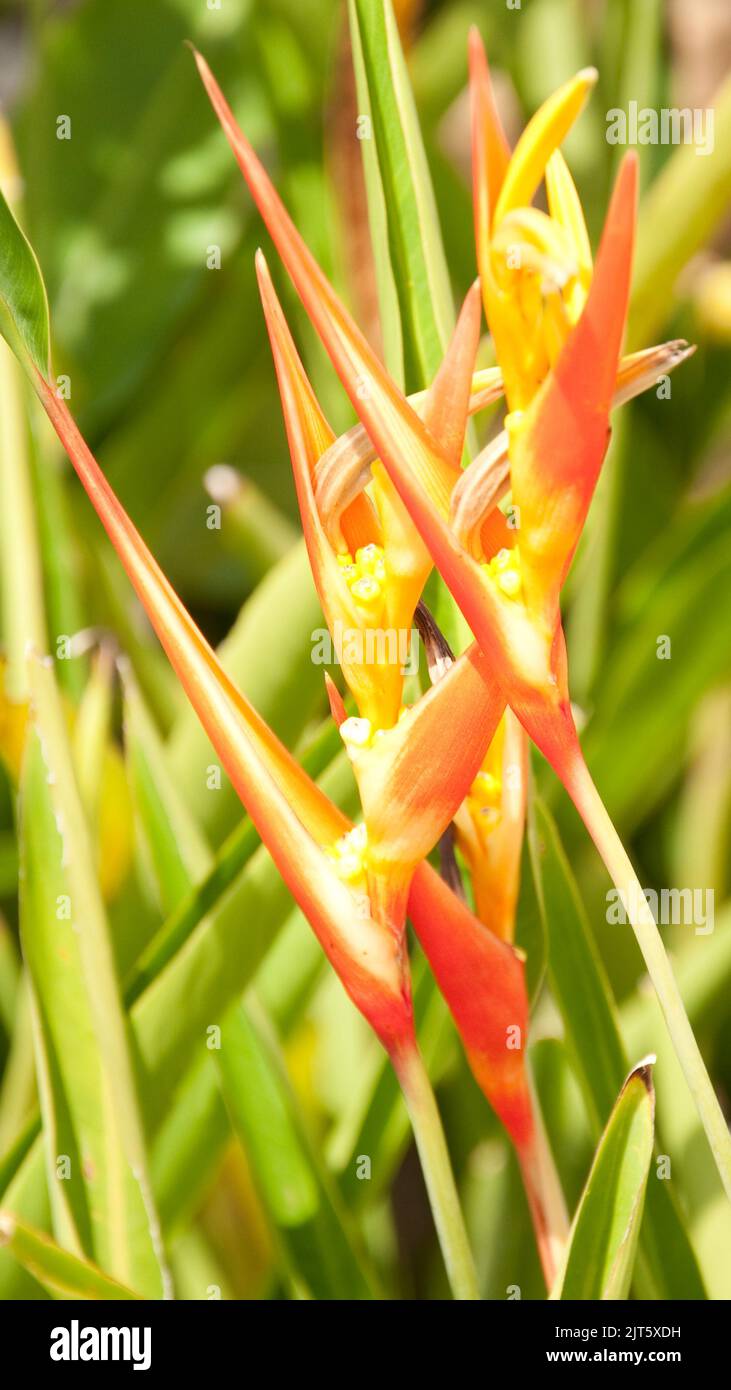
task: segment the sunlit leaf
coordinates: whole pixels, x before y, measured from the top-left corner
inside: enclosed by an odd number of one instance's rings
[[[551,1297],[566,1300],[614,1300],[627,1298],[632,1275],[654,1138],[654,1099],[650,1063],[639,1063],[625,1083],[602,1136],[572,1227],[565,1265]]]
[[[598,1136],[607,1119],[628,1064],[611,987],[594,942],[571,870],[551,816],[539,799],[535,801],[531,823],[530,846],[538,899],[543,913],[548,943],[548,978],[564,1022],[566,1043],[581,1089],[594,1135]],[[637,1273],[639,1286],[647,1297],[704,1298],[704,1290],[696,1259],[674,1199],[663,1182],[654,1182],[649,1186]]]
[[[0,1211],[0,1247],[4,1247],[53,1297],[65,1299],[133,1300],[139,1296],[122,1284],[108,1276],[90,1261],[80,1258],[59,1246],[46,1235],[8,1212]]]
[[[28,742],[22,787],[23,865],[21,919],[23,949],[32,982],[42,1112],[44,1116],[47,1169],[56,1239],[79,1255],[87,1253],[105,1269],[150,1297],[160,1297],[164,1289],[159,1231],[151,1197],[130,1052],[102,905],[92,868],[88,838],[74,779],[62,710],[50,669],[32,661],[34,724]]]

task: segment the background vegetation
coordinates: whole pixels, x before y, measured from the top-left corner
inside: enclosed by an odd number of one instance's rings
[[[383,1058],[247,827],[232,789],[205,785],[214,758],[145,623],[83,493],[34,410],[17,434],[2,436],[0,540],[6,687],[0,733],[0,1157],[0,1201],[43,1228],[50,1218],[35,1146],[36,1076],[17,934],[18,827],[15,796],[25,641],[87,633],[56,667],[71,713],[78,778],[97,849],[115,960],[129,1006],[152,1180],[179,1297],[294,1295],[441,1296],[443,1276],[404,1111]],[[286,443],[253,270],[254,248],[267,240],[182,44],[189,37],[205,52],[313,251],[368,328],[375,327],[343,6],[335,0],[227,0],[93,0],[54,4],[0,5],[0,89],[22,173],[18,210],[49,285],[57,371],[69,377],[72,409],[117,492],[175,586],[256,706],[345,803],[354,795],[327,720],[321,669],[310,662],[311,631],[322,623],[303,561]],[[731,1092],[731,912],[729,908],[731,515],[729,361],[731,293],[726,213],[731,185],[731,91],[719,95],[712,157],[656,145],[641,150],[643,192],[630,345],[683,335],[699,349],[673,378],[670,400],[650,394],[625,408],[567,596],[570,661],[590,768],[646,885],[714,889],[715,931],[667,930],[692,1022],[722,1098]],[[525,0],[521,10],[464,0],[398,7],[456,299],[474,278],[465,39],[471,21],[483,30],[512,132],[556,85],[584,64],[596,63],[601,82],[566,149],[596,239],[619,151],[605,142],[605,111],[614,106],[710,105],[728,62],[731,22],[722,3]],[[672,1185],[711,1297],[728,1297],[729,1212],[627,929],[605,923],[606,876],[565,798],[539,765],[535,771],[553,817],[534,828],[543,847],[545,914],[526,863],[519,929],[534,992],[532,1060],[568,1200],[574,1206],[626,1061],[656,1050],[659,1147],[672,1158]],[[450,1023],[414,948],[421,1029],[462,1191],[485,1297],[542,1296],[541,1279],[522,1191],[508,1145],[471,1078]],[[283,274],[277,284],[323,406],[338,431],[353,422],[349,406]],[[46,1296],[43,1287],[6,1252],[0,1254],[1,1296]],[[228,464],[222,528],[209,527],[210,468]],[[79,1003],[54,1000],[57,1046],[72,1048]],[[51,883],[52,827],[23,853]],[[210,1049],[207,1028],[220,1023],[236,1046]],[[657,637],[671,637],[671,660],[657,660]],[[70,116],[71,139],[57,140],[57,117]],[[371,1179],[358,1178],[356,1156],[370,1156]],[[221,247],[221,269],[207,268],[210,247]],[[112,657],[129,658],[120,686]]]

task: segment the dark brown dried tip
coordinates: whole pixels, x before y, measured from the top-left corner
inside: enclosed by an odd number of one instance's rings
[[[623,1088],[623,1092],[631,1081],[636,1078],[642,1081],[646,1088],[650,1096],[654,1098],[654,1089],[652,1073],[652,1069],[657,1060],[656,1054],[648,1054],[645,1058],[641,1059],[632,1069],[626,1079]]]
[[[461,901],[465,902],[466,898],[463,881],[456,858],[454,846],[455,835],[454,826],[450,823],[444,831],[438,843],[439,861],[439,871],[441,877],[453,892]]]
[[[453,651],[426,605],[421,600],[415,610],[414,621],[423,643],[429,675],[432,685],[436,684],[446,673],[455,660]]]

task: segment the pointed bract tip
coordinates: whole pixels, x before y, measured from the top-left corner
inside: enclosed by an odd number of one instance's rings
[[[609,228],[618,220],[628,217],[634,227],[636,221],[638,200],[639,164],[637,152],[632,150],[625,153],[621,161],[615,180],[605,224],[605,229]]]
[[[325,672],[324,677],[327,696],[332,716],[339,728],[346,719],[346,709],[341,695],[329,674]]]
[[[481,33],[477,25],[473,24],[469,27],[468,38],[468,50],[470,59],[478,60],[484,62],[486,58],[485,48]]]
[[[458,333],[468,334],[474,339],[479,334],[482,315],[482,290],[480,278],[476,277],[465,294],[458,318]],[[478,343],[474,342],[474,349],[476,353]]]
[[[192,53],[198,69],[204,81],[208,78],[213,77],[207,61],[202,54],[190,40],[186,40],[186,44]]]
[[[597,68],[593,66],[588,66],[578,71],[576,77],[582,81],[589,87],[593,87],[597,82],[599,74]]]
[[[627,150],[623,156],[620,164],[615,187],[626,183],[627,185],[636,189],[639,173],[639,158],[637,150]]]
[[[274,288],[270,270],[264,253],[261,248],[257,248],[254,259],[255,271],[262,300],[274,294]]]

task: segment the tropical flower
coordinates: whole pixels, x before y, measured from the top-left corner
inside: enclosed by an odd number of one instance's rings
[[[360,876],[380,914],[397,934],[403,930],[407,892],[414,868],[430,851],[460,805],[482,761],[502,713],[503,701],[476,643],[451,667],[448,678],[408,707],[402,704],[404,643],[431,561],[387,474],[374,462],[374,479],[349,502],[353,458],[359,468],[361,446],[335,440],[307,378],[273,288],[262,253],[256,258],[260,289],[276,367],[304,531],[314,577],[328,624],[336,638],[345,679],[356,701],[358,714],[341,720],[341,731],[358,784],[365,819],[357,854],[351,845],[348,858],[352,873]],[[437,430],[444,419],[453,472],[457,474],[471,394],[476,341],[475,296],[460,320],[444,365],[422,406],[424,416]],[[336,492],[330,481],[334,460],[342,464],[346,482]]]
[[[586,769],[572,713],[559,595],[581,533],[606,450],[611,406],[644,388],[688,354],[686,345],[668,344],[621,363],[620,352],[627,311],[636,207],[637,160],[629,153],[620,166],[595,264],[591,267],[578,199],[563,159],[548,164],[578,114],[595,75],[586,70],[552,96],[530,122],[512,156],[499,121],[479,40],[472,36],[473,156],[478,253],[483,293],[508,396],[507,440],[492,445],[478,462],[481,510],[468,506],[470,547],[453,515],[461,500],[447,454],[397,388],[351,319],[296,230],[253,149],[240,130],[203,57],[195,55],[201,77],[266,225],[379,457],[486,656],[504,698],[568,789],[619,891],[636,904],[632,924],[723,1179],[731,1195],[731,1141],[651,913],[637,886],[636,874]],[[549,215],[539,217],[529,203],[544,177],[549,189]],[[509,491],[513,514],[506,516],[497,505]]]
[[[525,734],[513,711],[507,708],[480,770],[455,818],[456,842],[469,871],[477,915],[502,940],[513,941],[520,879],[520,868],[526,807],[528,771],[528,747]]]
[[[295,900],[304,912],[351,999],[367,1019],[388,1052],[401,1083],[413,1123],[450,1278],[457,1297],[476,1297],[474,1273],[436,1107],[415,1040],[408,962],[402,930],[396,932],[369,897],[367,877],[360,871],[366,842],[362,826],[354,826],[304,772],[225,673],[117,499],[83,439],[64,401],[56,394],[42,356],[21,354],[40,398],[215,749]],[[421,862],[415,872],[408,910],[463,1030],[473,1065],[515,1144],[537,1195],[531,1202],[544,1220],[533,1108],[525,1067],[527,1011],[523,961],[510,946],[494,937],[446,887],[428,864]],[[454,665],[454,691],[479,702],[485,682],[476,646],[472,658]],[[420,703],[423,712],[414,724],[417,768],[428,748],[430,711],[438,693],[434,688]],[[491,739],[503,705],[493,689],[483,711],[483,745]],[[469,1004],[478,978],[482,1002],[479,1011]],[[452,813],[463,792],[451,793],[447,815]],[[401,765],[408,769],[410,749],[401,748]],[[518,1047],[506,1048],[507,1036],[518,1036]],[[469,969],[454,966],[454,960],[472,961]],[[452,950],[456,939],[464,942],[465,952]],[[550,1277],[558,1256],[551,1252]]]

